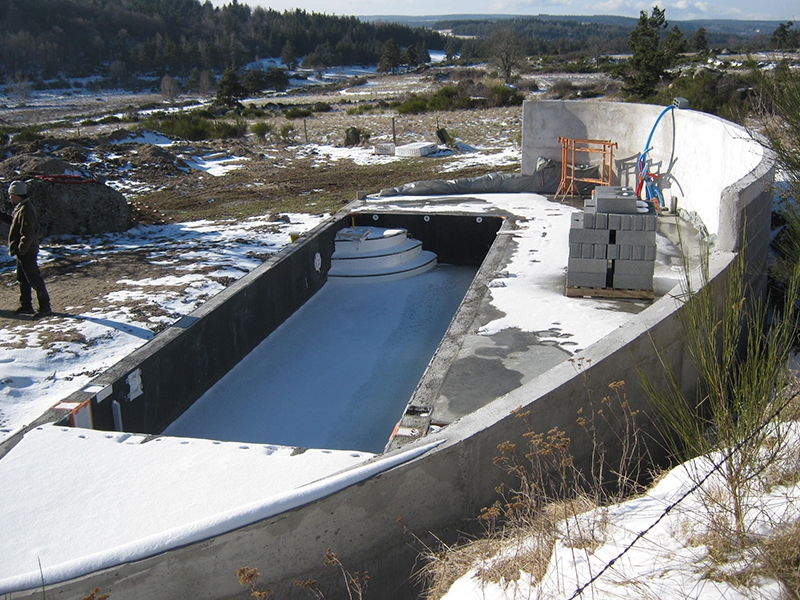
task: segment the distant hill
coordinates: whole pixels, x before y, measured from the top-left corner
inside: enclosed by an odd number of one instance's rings
[[[638,19],[630,17],[603,15],[501,15],[475,14],[454,14],[452,15],[417,16],[388,15],[372,16],[358,16],[361,21],[396,23],[412,27],[427,27],[435,29],[450,29],[451,27],[442,27],[461,21],[475,22],[480,21],[492,23],[504,20],[529,20],[554,21],[616,25],[632,30]],[[705,20],[678,20],[668,19],[670,25],[678,25],[683,32],[690,34],[703,26],[708,33],[749,37],[759,34],[769,34],[778,27],[780,21],[736,20],[729,19]]]

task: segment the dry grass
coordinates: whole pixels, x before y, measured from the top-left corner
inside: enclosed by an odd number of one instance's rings
[[[640,472],[646,456],[635,422],[636,414],[627,404],[623,382],[612,382],[608,387],[609,394],[596,401],[593,392],[587,388],[588,402],[575,419],[593,444],[594,465],[585,472],[576,467],[570,449],[571,441],[562,430],[556,428],[544,433],[536,432],[530,425],[528,412],[517,411],[516,416],[525,426],[525,448],[509,442],[500,443],[494,462],[517,482],[513,487],[501,485],[496,488],[500,497],[492,506],[483,508],[479,517],[485,526],[484,537],[469,540],[451,547],[445,546],[422,553],[426,562],[418,575],[426,590],[424,597],[428,600],[440,599],[457,579],[472,571],[472,577],[484,584],[494,583],[506,587],[514,586],[524,576],[531,585],[541,581],[548,569],[555,544],[559,542],[574,551],[591,555],[604,543],[608,524],[606,512],[602,507],[639,491]],[[598,426],[614,429],[620,444],[619,460],[614,465],[608,464],[604,443],[598,434]],[[580,373],[584,365],[576,365]]]

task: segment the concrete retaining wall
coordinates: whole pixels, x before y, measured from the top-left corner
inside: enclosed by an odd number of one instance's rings
[[[523,445],[525,426],[515,415],[517,407],[528,411],[537,431],[561,427],[573,441],[572,450],[578,462],[585,465],[592,446],[576,424],[577,411],[588,404],[590,394],[605,394],[609,383],[624,381],[626,396],[633,410],[649,411],[649,406],[637,383],[637,366],[657,376],[664,361],[672,367],[688,394],[694,390],[697,375],[685,356],[680,329],[680,305],[668,294],[609,336],[585,350],[576,362],[564,362],[519,388],[416,443],[441,439],[445,443],[423,456],[317,502],[206,541],[47,588],[48,598],[79,598],[97,586],[117,600],[151,598],[245,598],[250,595],[236,580],[236,570],[247,565],[261,570],[261,582],[282,598],[308,597],[292,585],[296,579],[315,578],[328,597],[345,597],[340,571],[321,567],[326,549],[331,548],[349,571],[370,571],[369,598],[416,598],[408,578],[418,566],[412,533],[430,542],[430,532],[450,542],[459,530],[470,529],[479,510],[496,500],[495,486],[504,478],[493,462],[499,442],[509,441]],[[709,219],[708,230],[718,236],[718,250],[709,259],[714,286],[723,286],[746,228],[755,264],[763,259],[769,198],[765,192],[772,169],[764,155],[740,138],[741,130],[716,118],[681,111],[655,142],[655,156],[662,164],[680,205]],[[540,102],[525,104],[523,171],[529,172],[537,156],[561,157],[557,136],[609,139],[622,143],[617,164],[624,177],[632,177],[632,165],[659,111],[658,107],[585,103]],[[11,594],[11,598],[41,598],[41,590]],[[697,129],[683,129],[682,118],[690,118]],[[614,431],[603,430],[609,442],[614,442]],[[720,160],[709,165],[715,154]]]
[[[759,219],[754,226],[759,232],[764,219],[760,206],[770,206],[760,198],[772,180],[772,160],[765,160],[765,150],[740,126],[707,114],[685,109],[675,109],[666,114],[655,129],[651,143],[651,170],[660,175],[660,187],[669,207],[671,198],[678,208],[698,215],[709,233],[717,237],[717,247],[726,252],[739,250],[743,217]],[[613,141],[620,145],[614,152],[614,184],[636,186],[637,160],[664,106],[578,101],[529,101],[524,104],[522,174],[534,174],[538,156],[561,161],[560,137]],[[577,162],[598,161],[598,156],[579,156]],[[749,208],[754,201],[759,206]]]
[[[343,224],[328,223],[311,236],[304,237],[271,258],[262,266],[214,297],[191,315],[185,317],[91,382],[93,388],[103,388],[102,392],[92,395],[80,390],[67,399],[67,403],[91,400],[94,428],[141,433],[159,433],[323,286],[329,265],[335,233]]]

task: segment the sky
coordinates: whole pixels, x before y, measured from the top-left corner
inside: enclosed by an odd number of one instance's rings
[[[399,15],[408,16],[484,14],[504,15],[608,15],[638,17],[641,10],[650,11],[654,3],[666,11],[668,20],[716,19],[791,21],[800,20],[800,4],[795,0],[770,0],[766,2],[753,2],[749,0],[693,0],[667,0],[655,3],[638,0],[538,0],[465,0],[443,0],[434,5],[422,0],[403,0],[384,7],[376,4],[371,0],[240,0],[239,4],[246,4],[252,7],[261,6],[279,11],[301,9],[312,12],[349,16]],[[229,4],[232,0],[211,0],[214,7]]]

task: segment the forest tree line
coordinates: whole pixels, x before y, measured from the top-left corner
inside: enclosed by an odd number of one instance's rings
[[[95,75],[123,77],[151,74],[185,76],[195,69],[217,71],[240,67],[257,59],[282,56],[289,59],[313,56],[314,67],[344,65],[377,64],[384,45],[391,38],[403,47],[411,45],[433,49],[444,49],[445,37],[432,30],[393,23],[368,23],[353,17],[334,16],[297,10],[281,12],[233,2],[222,7],[215,7],[207,0],[203,4],[198,0],[0,0],[0,75],[4,80],[21,75],[30,79]]]
[[[459,56],[462,63],[490,60],[497,55],[496,33],[501,30],[513,32],[513,53],[528,56],[581,56],[596,63],[600,56],[630,52],[631,20],[619,18],[531,17],[438,21],[434,29],[389,22],[362,21],[355,17],[309,13],[300,9],[282,12],[260,7],[252,8],[235,0],[220,8],[199,0],[0,0],[0,76],[4,81],[53,79],[59,77],[103,76],[116,86],[145,75],[195,79],[201,74],[236,69],[258,59],[279,57],[291,70],[300,65],[317,70],[332,66],[379,65],[379,69],[393,72],[401,66],[412,67],[428,58],[428,50],[443,50],[450,61]],[[798,47],[798,31],[792,22],[780,24],[771,35],[752,36],[717,33],[701,26],[695,29],[685,25],[686,50],[701,51],[715,46],[736,49],[789,49]],[[502,69],[507,80],[510,73],[508,63]],[[447,30],[455,35],[444,35],[438,31]]]

